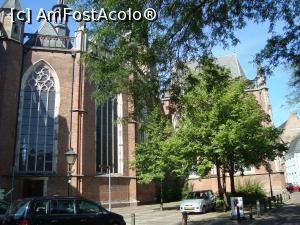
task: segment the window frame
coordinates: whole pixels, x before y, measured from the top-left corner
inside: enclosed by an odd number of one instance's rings
[[[58,120],[58,116],[60,101],[60,89],[59,80],[57,75],[55,71],[50,64],[43,60],[40,60],[30,67],[24,74],[22,78],[21,89],[20,88],[19,99],[20,99],[19,108],[18,118],[17,143],[15,151],[16,151],[15,168],[18,173],[25,174],[29,173],[32,174],[52,174],[56,173],[57,169],[58,142],[57,136],[59,127]],[[52,162],[52,166],[51,170],[47,170],[47,162],[48,146],[44,144],[43,153],[43,162],[42,167],[38,166],[38,158],[41,152],[39,149],[40,147],[38,142],[35,143],[34,166],[34,170],[29,170],[29,164],[28,157],[30,154],[30,149],[27,149],[26,156],[25,168],[23,170],[20,165],[21,149],[22,145],[26,146],[26,144],[28,148],[29,142],[30,134],[26,134],[28,139],[27,143],[22,143],[22,136],[23,132],[21,127],[25,125],[30,128],[30,114],[29,117],[27,126],[25,121],[23,125],[23,109],[25,108],[24,103],[24,98],[26,90],[28,80],[32,74],[38,68],[46,68],[49,72],[49,76],[53,77],[54,85],[54,95],[51,97],[55,100],[53,110],[54,113],[53,118],[53,135]],[[44,119],[45,115],[49,116],[47,111],[43,116],[39,116],[40,120]],[[48,99],[51,94],[48,90],[47,97]],[[32,98],[32,93],[35,91],[30,91],[30,98]],[[25,112],[31,112],[30,107],[26,107],[29,109]],[[45,139],[49,137],[46,134]],[[47,126],[45,131],[47,133]],[[39,97],[42,97],[41,93]]]
[[[76,212],[75,200],[73,199],[51,199],[50,202],[49,207],[49,211],[48,215],[60,216],[62,215],[66,216],[64,215],[74,215],[78,214]],[[74,203],[72,203],[73,205],[73,213],[54,213],[50,212],[52,211],[52,206],[54,201],[56,201],[58,203],[60,201],[70,201]]]
[[[111,160],[108,161],[113,162],[118,164],[113,170],[111,169],[111,176],[123,176],[123,165],[124,167],[123,158],[123,124],[117,121],[123,118],[123,96],[124,95],[120,94],[110,99],[112,100],[112,111],[111,111],[113,122],[117,124],[113,125],[111,131],[115,134],[112,138],[112,144],[115,148],[111,150],[112,154]],[[98,143],[98,137],[101,135],[101,138],[103,138],[102,134],[98,135],[98,123],[99,119],[98,114],[100,114],[98,111],[100,107],[104,107],[103,106],[108,103],[106,102],[100,106],[95,100],[95,130],[94,134],[95,152],[95,172],[96,176],[108,176],[108,168],[109,163],[105,163],[108,165],[103,165],[102,172],[99,168],[99,164],[98,161],[99,156],[97,155],[103,153],[99,150]],[[116,122],[114,119],[114,114],[116,114]],[[102,111],[101,113],[101,119],[103,118]],[[101,143],[101,150],[103,146],[103,143]],[[113,106],[115,101],[116,107]],[[106,130],[108,130],[106,123]],[[104,129],[102,125],[101,130]],[[115,140],[115,136],[116,138],[118,140]],[[113,167],[110,165],[111,168]],[[106,109],[107,111],[107,106]]]

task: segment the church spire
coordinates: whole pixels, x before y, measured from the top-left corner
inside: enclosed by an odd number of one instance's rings
[[[263,88],[266,87],[266,77],[265,72],[260,62],[257,62],[257,76],[256,74],[257,83],[259,88]]]
[[[52,9],[53,11],[60,10],[64,10],[62,9],[67,8],[67,5],[66,5],[64,0],[57,0],[56,4],[55,4]]]
[[[19,0],[5,0],[4,4],[1,7],[1,9],[14,9],[18,11],[22,11],[22,8],[20,3]]]
[[[55,5],[52,8],[53,11],[57,11],[61,12],[60,14],[60,18],[55,18],[55,22],[53,25],[55,28],[59,36],[69,36],[69,29],[67,23],[67,18],[64,17],[64,9],[69,7],[66,5],[64,0],[57,0]]]
[[[3,4],[0,9],[0,26],[0,36],[2,36],[6,37],[10,39],[13,39],[22,43],[23,42],[24,28],[24,23],[19,20],[16,19],[11,17],[16,15],[12,15],[11,10],[13,9],[17,11],[22,11],[22,8],[19,0],[5,0]],[[16,21],[14,24],[12,20]]]

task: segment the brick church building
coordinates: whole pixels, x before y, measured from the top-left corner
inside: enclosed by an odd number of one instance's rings
[[[13,198],[49,195],[67,195],[67,172],[68,168],[65,153],[73,148],[77,156],[75,163],[72,167],[71,194],[80,195],[93,200],[105,202],[109,200],[108,183],[108,166],[111,172],[112,201],[118,203],[133,204],[154,199],[155,193],[151,185],[146,187],[137,184],[135,173],[130,169],[129,162],[133,160],[136,138],[136,123],[116,124],[115,120],[127,115],[131,106],[127,96],[121,94],[110,99],[102,106],[96,105],[95,100],[91,97],[93,89],[87,78],[84,66],[79,59],[87,48],[88,40],[84,26],[79,26],[72,38],[66,21],[58,23],[43,22],[37,33],[24,33],[24,22],[11,23],[11,8],[22,11],[19,0],[5,0],[0,10],[0,140],[0,187],[8,191],[13,189]],[[64,8],[63,0],[53,6],[53,10]]]
[[[109,181],[108,166],[111,172],[112,201],[117,204],[133,204],[155,200],[156,195],[154,185],[141,185],[137,183],[135,173],[130,167],[130,163],[134,158],[134,151],[137,140],[137,123],[122,124],[113,122],[119,118],[126,117],[130,111],[132,106],[127,95],[121,94],[110,99],[103,106],[98,106],[92,96],[93,88],[87,78],[84,65],[80,61],[82,54],[87,50],[88,40],[85,27],[81,24],[72,35],[65,20],[58,23],[43,22],[36,33],[24,33],[24,22],[11,23],[11,9],[22,10],[19,0],[5,0],[0,10],[0,183],[0,187],[8,191],[13,190],[12,198],[49,195],[67,195],[68,179],[67,175],[68,167],[65,153],[72,148],[77,156],[75,163],[71,168],[71,195],[80,195],[96,201],[107,202],[109,198]],[[259,73],[248,91],[255,95],[265,112],[271,115],[271,109],[268,96],[268,89],[265,84],[265,77]],[[219,65],[230,68],[233,77],[245,75],[235,55],[217,58]],[[209,177],[201,180],[197,177],[190,176],[190,180],[197,189],[201,188],[217,190],[217,183],[215,174],[213,170]],[[255,176],[264,179],[267,187],[268,173],[262,169],[249,168],[244,175]],[[280,166],[275,163],[272,178],[279,181],[278,188],[282,186],[284,176]],[[53,9],[60,9],[64,7],[63,1],[58,0]],[[163,102],[166,109],[169,103],[169,99],[164,97]]]

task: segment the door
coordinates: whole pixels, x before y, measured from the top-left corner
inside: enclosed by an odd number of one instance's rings
[[[77,216],[76,223],[77,221],[76,225],[87,225],[85,224],[92,225],[103,225],[105,224],[103,220],[104,219],[101,214],[99,206],[95,203],[90,201],[84,200],[77,200],[75,201],[76,209],[76,218]]]
[[[24,198],[35,197],[42,197],[44,192],[44,180],[24,180],[23,183],[23,196]]]
[[[49,220],[48,222],[49,212],[49,200],[39,200],[35,202],[34,202],[32,207],[31,208],[31,224],[36,225],[50,225]]]
[[[49,215],[47,216],[47,220],[45,221],[45,225],[76,225],[77,223],[75,215],[75,209],[74,200],[70,199],[59,199],[57,200],[51,200],[50,202],[50,206]]]

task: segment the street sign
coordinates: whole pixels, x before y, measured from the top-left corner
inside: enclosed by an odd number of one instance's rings
[[[231,215],[232,219],[238,219],[238,213],[240,217],[240,219],[244,218],[244,213],[243,202],[243,198],[241,197],[231,197]]]

